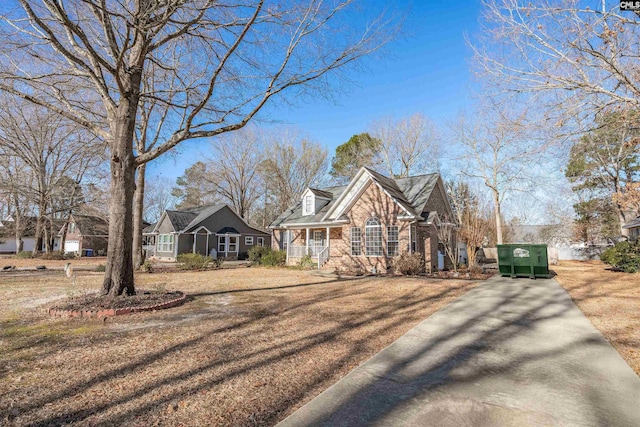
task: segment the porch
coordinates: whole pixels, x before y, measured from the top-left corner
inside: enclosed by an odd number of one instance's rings
[[[332,230],[329,226],[322,228],[315,228],[293,229],[287,230],[287,233],[285,245],[287,253],[287,264],[296,263],[302,258],[309,255],[316,264],[318,269],[325,265],[330,258],[331,246],[331,236]],[[333,228],[334,238],[336,238],[335,233],[340,231],[340,228]]]

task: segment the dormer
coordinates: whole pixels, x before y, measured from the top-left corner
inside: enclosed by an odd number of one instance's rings
[[[319,210],[330,202],[332,198],[332,194],[325,191],[312,188],[307,188],[302,196],[302,215],[304,216],[315,215]]]

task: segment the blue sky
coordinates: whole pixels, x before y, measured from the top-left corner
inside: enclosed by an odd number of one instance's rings
[[[477,32],[479,15],[481,6],[479,1],[464,2],[464,6],[455,2],[414,0],[410,1],[397,1],[398,6],[410,10],[404,26],[404,34],[387,49],[384,58],[367,60],[365,69],[349,74],[353,84],[338,92],[334,101],[319,97],[315,100],[302,103],[297,101],[293,107],[269,107],[266,112],[271,120],[296,127],[313,140],[327,147],[332,155],[337,146],[345,142],[353,135],[365,131],[371,122],[386,116],[405,117],[419,112],[424,114],[440,124],[453,117],[470,102],[469,92],[473,84],[469,63],[470,51],[465,42],[465,34],[471,36]],[[174,156],[160,159],[149,167],[150,176],[159,174],[174,181],[187,168],[207,153],[208,140],[186,141]],[[374,7],[384,7],[388,2],[377,0],[366,2]]]

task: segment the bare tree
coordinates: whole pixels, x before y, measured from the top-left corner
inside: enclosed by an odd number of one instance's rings
[[[471,118],[462,113],[451,128],[461,148],[460,161],[460,171],[463,175],[482,182],[491,193],[494,209],[494,217],[496,226],[497,244],[503,244],[503,220],[502,205],[506,195],[513,192],[527,192],[530,188],[530,180],[535,170],[528,161],[544,152],[545,145],[535,138],[530,131],[527,120],[527,111],[522,111],[512,118],[508,113],[508,108],[498,105],[485,107]]]
[[[632,12],[619,10],[619,2],[600,1],[591,7],[584,2],[569,0],[522,2],[515,0],[484,0],[484,36],[476,38],[471,44],[475,52],[475,59],[481,71],[500,87],[519,93],[537,94],[539,108],[546,107],[547,114],[556,116],[552,124],[560,126],[572,121],[592,123],[595,115],[612,106],[620,106],[626,110],[638,110],[640,106],[640,77],[637,72],[640,55],[640,18]]]
[[[163,134],[164,127],[172,110],[172,105],[157,97],[141,97],[138,106],[138,118],[134,134],[135,150],[138,155],[146,153],[158,144]],[[144,261],[143,242],[142,235],[145,205],[146,167],[147,163],[138,164],[136,171],[133,216],[133,261],[134,269],[139,269]],[[151,71],[143,75],[142,92],[152,92],[156,84],[156,80],[163,81],[166,87],[164,92],[170,94],[175,93],[177,75],[154,64]]]
[[[114,295],[135,293],[132,250],[133,230],[133,200],[136,168],[160,156],[185,140],[214,136],[243,127],[275,96],[307,90],[327,90],[330,74],[376,50],[390,40],[395,32],[395,20],[381,15],[363,29],[349,21],[352,1],[330,2],[315,0],[292,2],[285,5],[259,0],[244,2],[208,0],[168,0],[161,2],[146,0],[100,1],[96,0],[19,0],[22,10],[1,17],[6,22],[0,29],[3,44],[0,89],[45,107],[91,130],[108,144],[111,168],[109,242],[102,293]],[[134,137],[139,117],[140,102],[144,99],[155,99],[171,109],[170,125],[165,128],[162,142],[146,152],[134,153]],[[166,79],[147,79],[158,68],[175,77],[176,86],[169,85]],[[143,81],[153,82],[150,87],[143,87]]]
[[[431,172],[438,170],[439,151],[438,136],[435,125],[423,114],[417,113],[407,118],[397,119],[389,117],[376,121],[371,126],[370,135],[380,142],[379,149],[381,160],[390,177],[406,177],[410,175]]]
[[[144,218],[148,221],[153,222],[157,222],[165,210],[173,208],[176,202],[176,198],[171,193],[172,182],[168,178],[160,176],[154,177],[147,177],[145,188]]]
[[[441,225],[437,228],[438,238],[443,244],[445,254],[449,259],[455,272],[458,272],[459,258],[459,252],[457,238],[457,232],[458,226],[456,223],[454,218],[447,215],[445,215],[440,218]]]
[[[207,176],[215,186],[221,199],[230,204],[234,211],[243,219],[247,220],[255,203],[264,193],[262,184],[259,179],[259,169],[264,157],[263,137],[259,128],[251,126],[232,132],[227,133],[213,140],[211,146],[213,156],[208,165],[208,169],[214,172]]]
[[[459,180],[457,181],[450,181],[446,183],[457,226],[457,238],[461,241],[465,242],[467,255],[468,268],[471,270],[475,269],[477,254],[478,251],[486,240],[489,232],[489,217],[488,213],[490,210],[480,195],[473,191],[468,184]]]
[[[46,252],[52,251],[52,239],[44,239],[45,234],[51,236],[52,220],[57,213],[53,202],[57,191],[69,178],[78,184],[89,168],[102,161],[101,146],[93,136],[73,122],[46,109],[21,100],[9,103],[0,102],[0,155],[18,158],[31,173],[32,179],[24,181],[21,185],[21,190],[34,206],[37,214],[34,253],[40,251],[44,240]],[[69,189],[68,202],[74,198],[77,188],[73,186]],[[72,206],[66,206],[60,209],[71,212]],[[45,227],[48,218],[49,227]]]
[[[267,199],[264,203],[268,203],[273,214],[271,220],[280,213],[295,204],[306,188],[313,185],[319,186],[321,180],[328,168],[328,152],[325,148],[302,137],[297,131],[290,129],[278,129],[268,136],[269,148],[266,153],[266,158],[261,165],[261,175],[266,187]]]
[[[24,243],[22,239],[28,226],[28,219],[33,215],[32,205],[23,190],[23,183],[32,181],[31,172],[19,158],[0,154],[0,187],[7,203],[10,215],[13,219],[12,228],[13,234],[16,244],[16,253],[23,251]]]

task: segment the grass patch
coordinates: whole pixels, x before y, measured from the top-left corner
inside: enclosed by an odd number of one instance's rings
[[[565,289],[579,308],[616,349],[640,377],[640,313],[638,309],[638,301],[640,301],[640,282],[637,274],[632,274],[610,271],[605,264],[599,261],[562,261],[559,265],[552,267],[557,274],[556,279]]]
[[[0,383],[0,411],[12,407],[11,425],[273,425],[318,394],[361,363],[388,345],[420,321],[475,286],[475,282],[416,278],[366,278],[355,280],[342,280],[286,269],[253,267],[249,268],[178,272],[136,276],[138,289],[151,289],[158,282],[191,295],[192,301],[175,309],[109,318],[105,321],[92,319],[53,319],[44,315],[42,306],[32,307],[26,298],[30,294],[38,300],[58,295],[69,283],[62,273],[31,280],[16,278],[0,287],[0,309],[12,307],[18,316],[3,316],[1,339],[4,350],[0,355],[0,366],[5,366]],[[78,276],[89,290],[100,289],[100,276]]]

